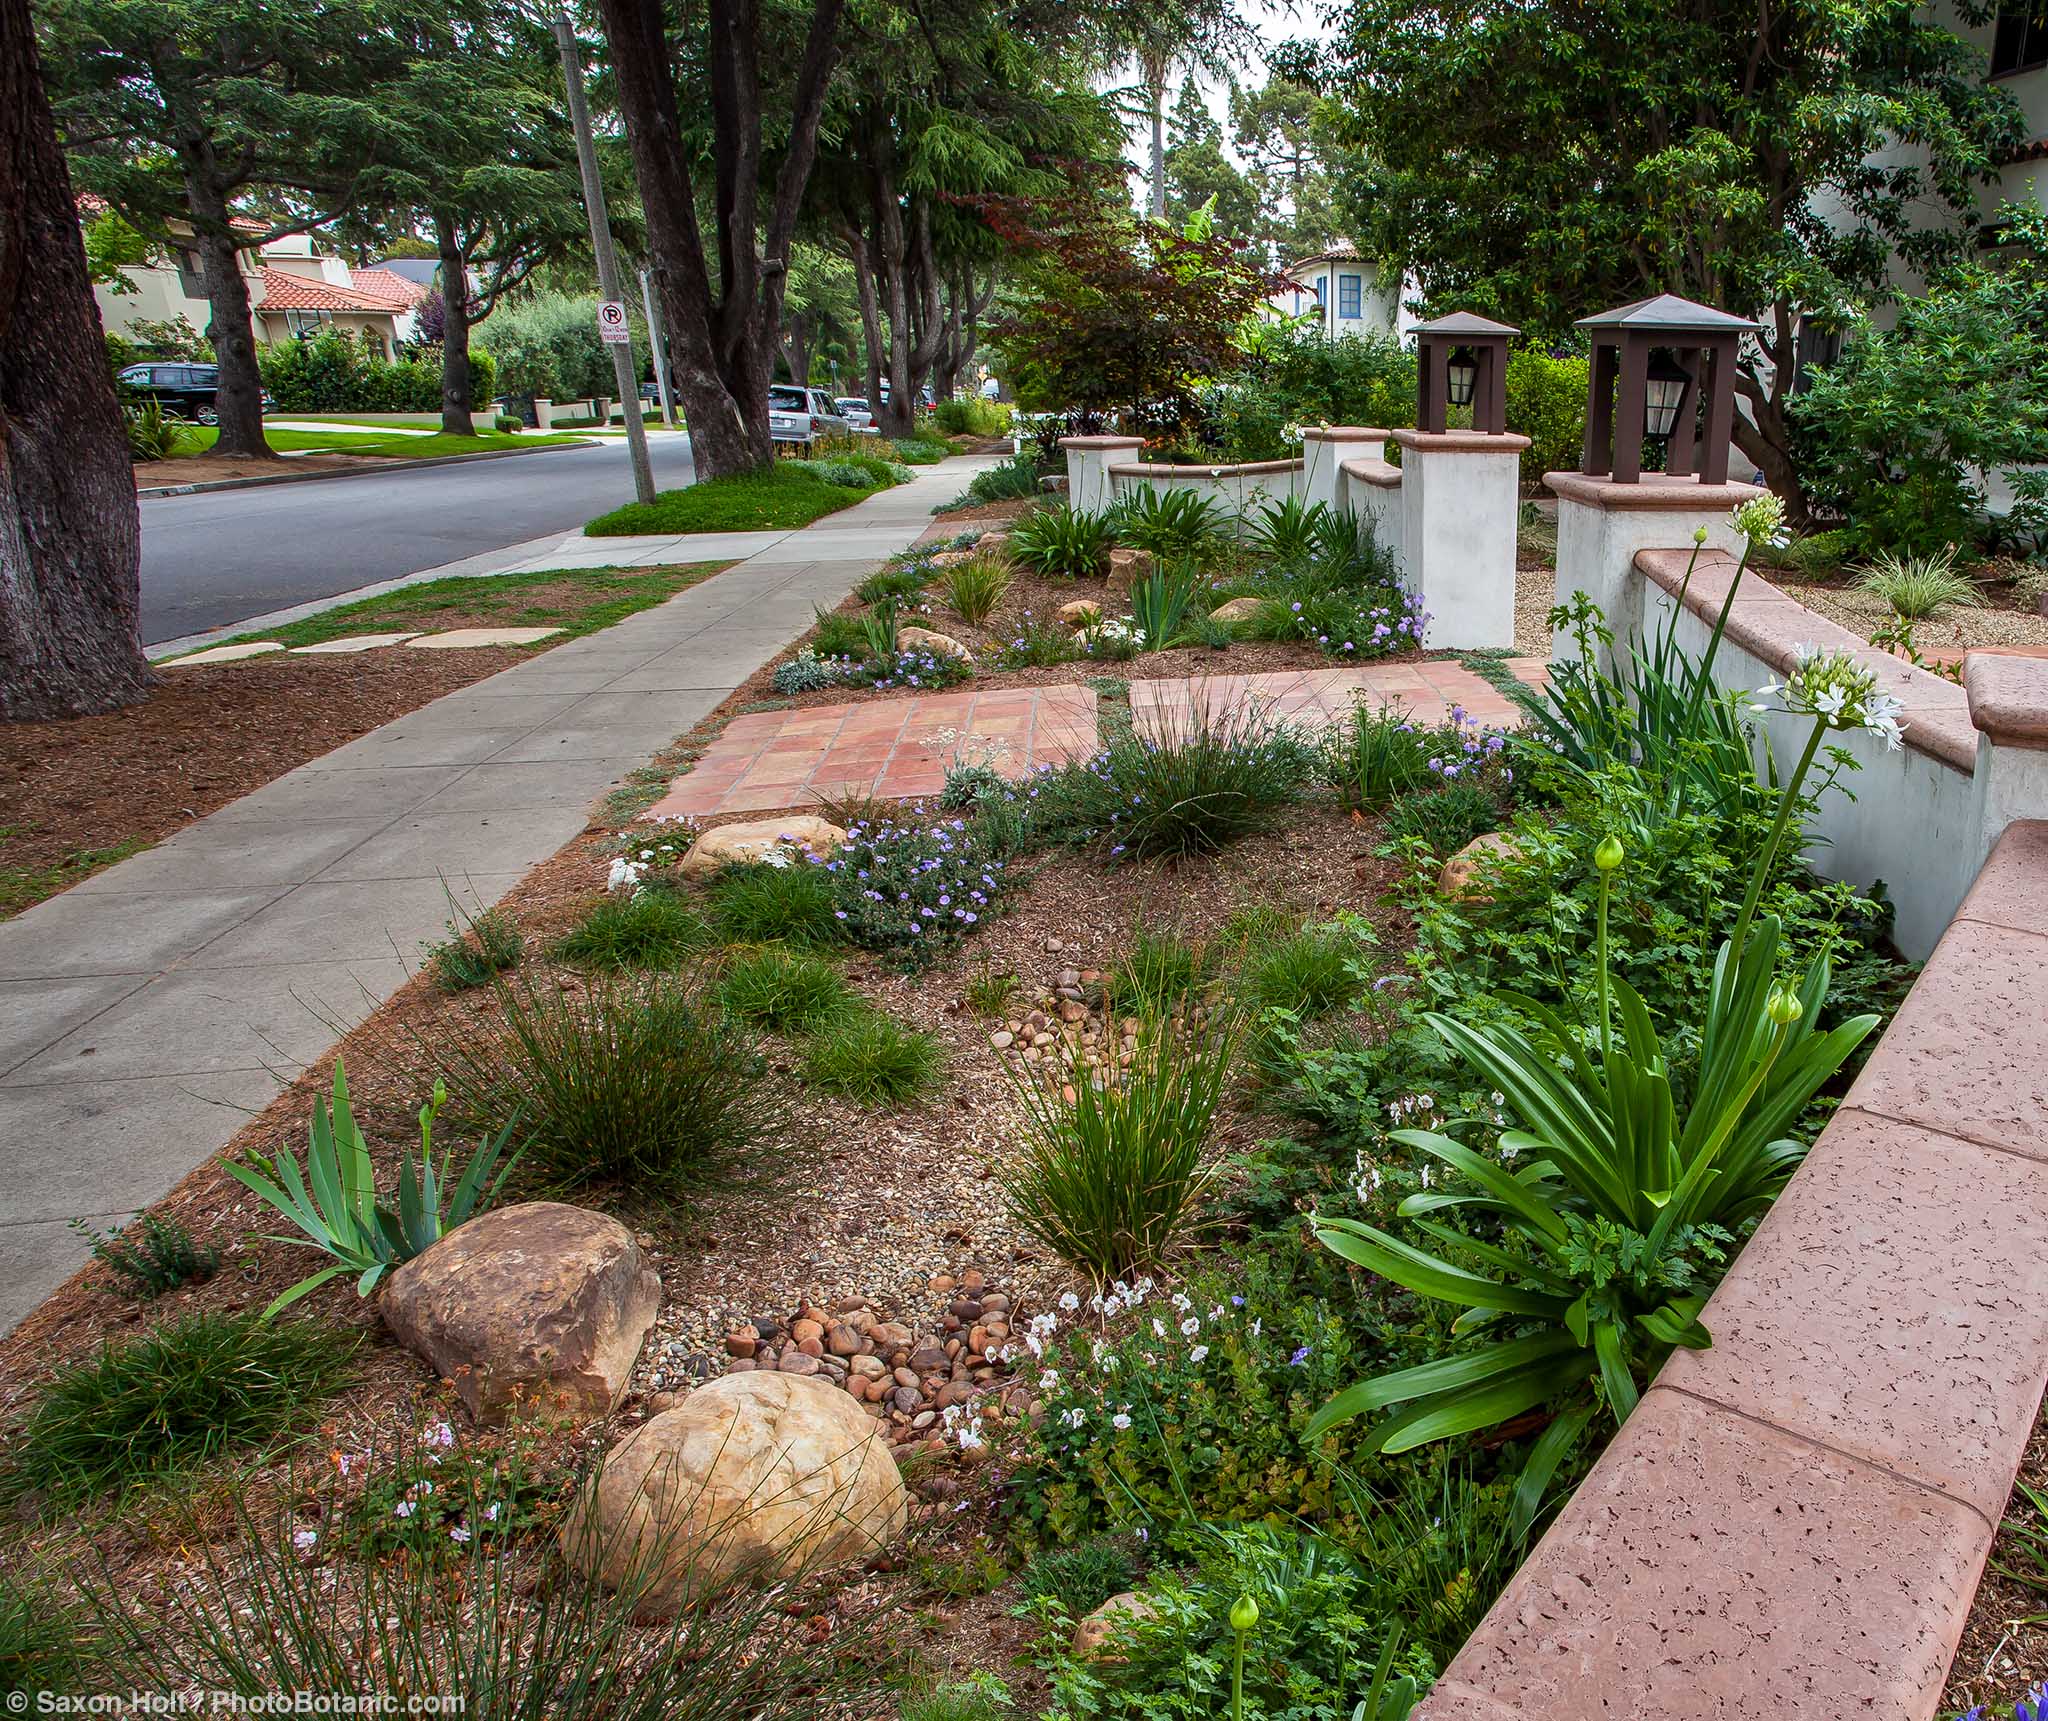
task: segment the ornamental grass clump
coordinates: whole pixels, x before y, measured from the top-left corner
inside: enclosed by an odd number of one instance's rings
[[[848,1010],[854,998],[839,970],[820,957],[770,946],[735,956],[725,966],[718,992],[726,1008],[745,1022],[782,1033],[806,1031]]]
[[[709,888],[709,917],[718,936],[728,942],[750,944],[782,941],[799,945],[831,942],[838,936],[831,882],[821,871],[800,860],[786,860],[779,864],[764,861],[733,864],[721,870]]]
[[[1001,602],[1012,582],[1012,574],[1006,561],[998,555],[981,552],[944,570],[941,579],[947,602],[962,619],[977,626],[985,622]]]
[[[1332,726],[1323,740],[1323,777],[1354,809],[1375,812],[1397,796],[1423,786],[1428,779],[1429,739],[1399,708],[1384,706],[1373,708],[1361,700],[1354,703],[1341,723]]]
[[[556,944],[554,953],[559,959],[581,965],[618,970],[643,970],[673,967],[714,941],[713,930],[699,911],[675,892],[661,887],[640,886],[629,897],[609,896],[596,904],[580,924]]]
[[[945,1069],[942,1048],[932,1036],[916,1031],[883,1012],[856,1006],[823,1020],[812,1030],[801,1069],[806,1083],[820,1091],[867,1105],[902,1105],[924,1096],[935,1086]]]
[[[1957,548],[1951,544],[1932,554],[1902,556],[1887,552],[1874,556],[1869,565],[1859,571],[1858,588],[1883,600],[1896,615],[1907,620],[1925,620],[1950,607],[1983,608],[1985,599],[1975,582],[1956,568]]]
[[[596,972],[566,991],[554,973],[499,984],[494,1017],[469,1020],[450,1040],[432,1047],[447,1067],[452,1101],[461,1116],[512,1134],[532,1171],[558,1192],[613,1185],[663,1199],[694,1201],[763,1185],[787,1154],[786,1109],[751,1036],[723,1007],[706,972],[693,968],[641,976]]]
[[[1235,1016],[1222,1015],[1200,1025],[1172,1028],[1155,1024],[1141,1032],[1130,1063],[1098,1086],[1084,1071],[1005,1062],[1018,1105],[1023,1154],[1007,1175],[1007,1197],[1021,1225],[1058,1255],[1104,1284],[1161,1264],[1196,1224],[1207,1188],[1216,1174],[1208,1152],[1229,1071],[1242,1035]]]

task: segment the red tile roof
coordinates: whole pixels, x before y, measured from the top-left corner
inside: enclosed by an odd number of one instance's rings
[[[264,290],[258,309],[263,311],[280,310],[340,311],[400,313],[411,307],[411,298],[402,300],[374,285],[359,284],[347,289],[266,266],[257,271]],[[376,275],[381,271],[363,271],[354,273]]]
[[[410,309],[425,296],[425,287],[387,268],[373,267],[366,269],[352,269],[350,273],[355,288],[360,292],[385,298],[397,309]]]

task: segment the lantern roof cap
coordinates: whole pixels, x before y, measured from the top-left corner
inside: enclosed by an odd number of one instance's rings
[[[1412,332],[1418,334],[1474,337],[1485,336],[1507,337],[1520,333],[1518,327],[1489,319],[1474,313],[1459,311],[1414,326]]]
[[[1575,326],[1588,329],[1610,329],[1649,333],[1730,333],[1756,330],[1757,322],[1666,293],[1578,319]]]

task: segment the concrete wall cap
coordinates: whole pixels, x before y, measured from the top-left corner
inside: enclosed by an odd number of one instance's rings
[[[1062,448],[1069,448],[1106,450],[1144,447],[1144,438],[1107,435],[1078,435],[1061,438],[1059,444]]]
[[[1546,473],[1542,482],[1560,497],[1603,509],[1621,511],[1652,510],[1713,512],[1728,509],[1767,493],[1761,486],[1732,482],[1715,485],[1702,484],[1696,477],[1674,478],[1658,473],[1645,473],[1637,483],[1620,483],[1606,477],[1565,471]]]
[[[1531,447],[1531,439],[1517,433],[1489,433],[1464,430],[1440,432],[1426,432],[1409,429],[1398,429],[1392,432],[1392,439],[1401,447],[1426,452],[1519,453]]]
[[[1994,745],[2048,751],[2048,660],[1972,653],[1965,660],[1965,684],[1971,721]]]
[[[1302,470],[1303,461],[1289,460],[1234,464],[1168,463],[1164,464],[1114,463],[1108,469],[1112,476],[1154,479],[1190,479],[1215,480],[1235,477],[1268,475]]]
[[[1360,457],[1344,461],[1340,469],[1346,476],[1373,486],[1390,489],[1399,487],[1402,480],[1402,469],[1382,460],[1369,457]]]
[[[1339,443],[1384,441],[1392,434],[1388,429],[1366,427],[1325,425],[1303,427],[1301,434],[1304,442],[1315,441]]]

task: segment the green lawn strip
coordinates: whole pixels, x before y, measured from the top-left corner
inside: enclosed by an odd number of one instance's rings
[[[128,858],[152,845],[148,840],[135,835],[105,848],[76,850],[56,862],[44,866],[23,868],[0,865],[0,918],[11,917],[67,889],[96,872]],[[4,851],[6,839],[17,833],[20,827],[0,828],[0,851]]]
[[[876,489],[832,485],[806,472],[778,466],[763,472],[700,481],[685,488],[660,493],[653,502],[629,504],[590,521],[585,528],[586,535],[603,536],[759,530],[800,527],[875,495]]]
[[[581,437],[496,432],[478,435],[398,435],[366,429],[357,431],[338,428],[334,433],[266,429],[266,441],[274,451],[312,451],[397,458],[418,458],[578,444],[588,440]],[[213,428],[192,431],[186,451],[196,454],[211,450],[218,433]]]
[[[276,628],[238,636],[239,640],[276,640],[288,646],[310,645],[363,633],[437,631],[451,626],[554,627],[563,631],[531,648],[537,650],[606,628],[720,572],[731,563],[714,562],[647,569],[634,567],[539,571],[505,575],[458,576],[416,584],[342,606]],[[571,610],[532,602],[531,594],[538,588],[570,581],[595,600]]]

